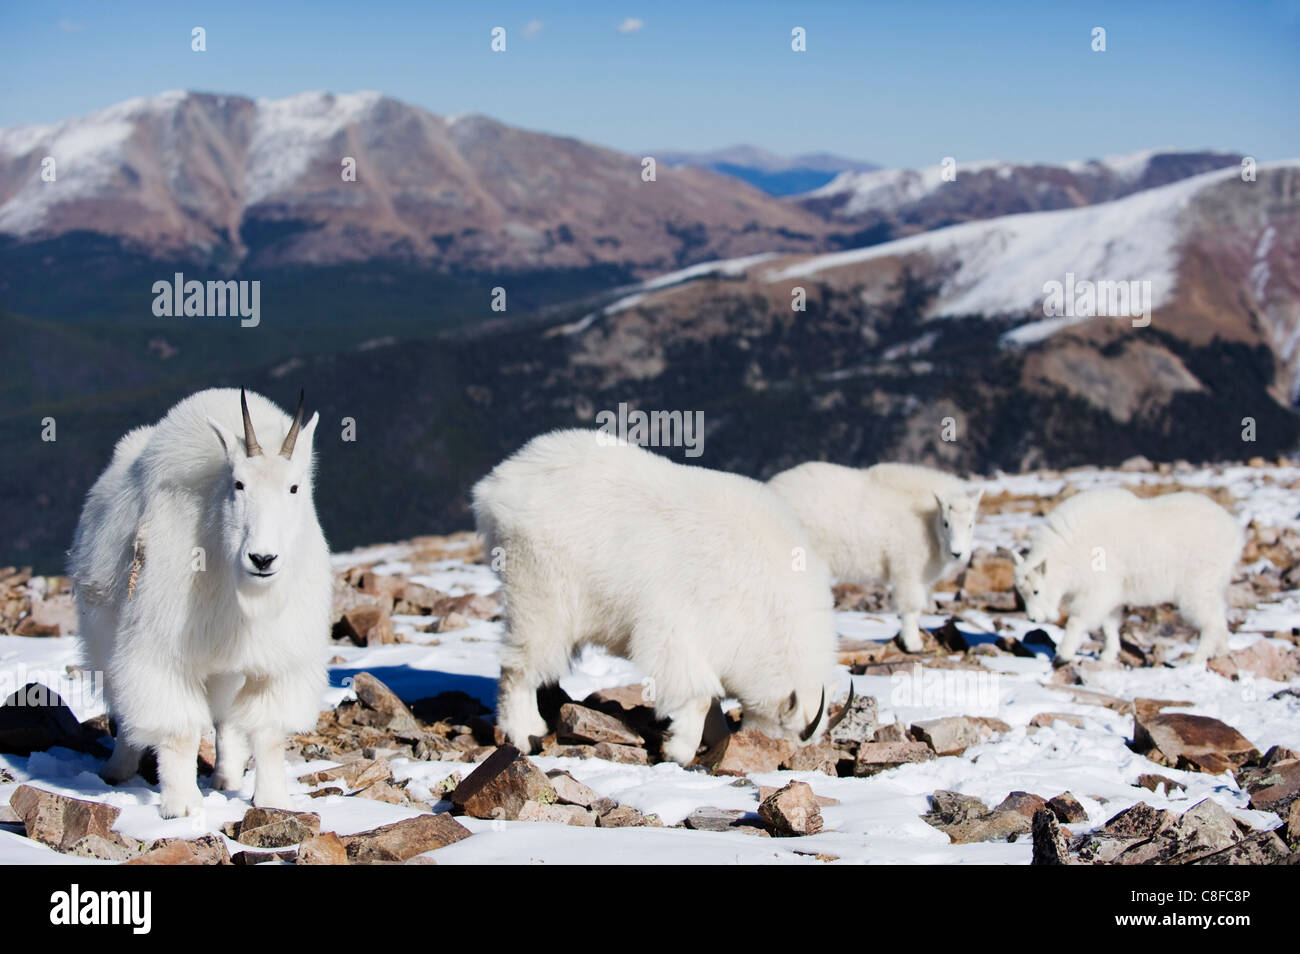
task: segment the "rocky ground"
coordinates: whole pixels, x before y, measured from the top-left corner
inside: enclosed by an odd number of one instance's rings
[[[200,818],[161,821],[152,766],[130,784],[109,787],[94,774],[112,746],[100,696],[85,692],[76,663],[75,615],[66,580],[0,569],[0,684],[9,700],[0,710],[0,817],[0,860],[210,864],[540,861],[959,861],[1061,864],[1292,863],[1300,853],[1300,467],[1268,464],[1195,468],[1133,461],[1114,471],[1042,472],[987,480],[978,551],[967,568],[940,586],[925,652],[907,655],[891,638],[898,623],[881,588],[837,585],[841,689],[827,737],[804,748],[745,729],[734,701],[717,712],[691,769],[659,760],[663,730],[630,664],[590,650],[577,660],[573,675],[540,695],[552,731],[532,756],[504,744],[491,712],[502,618],[496,583],[472,534],[424,538],[337,555],[331,683],[316,729],[291,740],[293,813],[249,808],[252,772],[239,793],[209,792]],[[1120,662],[1052,666],[1056,626],[1034,627],[1018,610],[1009,560],[995,548],[1023,544],[1035,519],[1070,494],[1101,484],[1125,484],[1144,494],[1199,489],[1235,511],[1249,528],[1249,542],[1231,592],[1232,647],[1203,671],[1183,664],[1194,635],[1170,607],[1138,608],[1128,617]],[[210,739],[200,753],[200,775],[212,774]]]

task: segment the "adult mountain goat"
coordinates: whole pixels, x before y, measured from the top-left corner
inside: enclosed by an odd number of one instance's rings
[[[251,747],[256,765],[254,804],[265,807],[288,807],[283,748],[285,734],[314,726],[324,685],[332,582],[328,549],[312,503],[312,440],[318,416],[303,424],[302,399],[292,420],[266,398],[229,389],[201,391],[176,404],[158,424],[133,430],[118,442],[111,462],[87,496],[69,556],[81,631],[91,665],[105,673],[106,698],[118,724],[118,741],[103,774],[112,782],[133,776],[145,746],[157,749],[163,817],[195,813],[203,802],[196,780],[196,755],[203,730],[217,725],[216,789],[240,788]],[[264,452],[258,437],[277,441],[279,452]]]
[[[1243,531],[1233,516],[1202,494],[1183,492],[1143,499],[1124,489],[1098,489],[1073,496],[1059,504],[1036,531],[1029,553],[1023,557],[1013,552],[1015,583],[1032,622],[1056,622],[1063,598],[1069,602],[1069,618],[1056,657],[1064,662],[1074,658],[1084,635],[1101,627],[1105,638],[1101,660],[1114,661],[1120,649],[1120,625],[1124,605],[1142,606],[1171,602],[1202,635],[1192,662],[1199,664],[1227,649],[1225,592],[1244,544]]]
[[[863,583],[882,581],[892,584],[895,605],[901,616],[900,641],[909,653],[922,650],[918,617],[930,602],[930,587],[948,572],[969,561],[981,491],[971,492],[960,478],[929,468],[913,465],[886,463],[862,469],[811,461],[773,476],[768,485],[788,501],[810,534],[814,548],[826,560],[833,576],[845,581]]]
[[[695,757],[712,700],[734,696],[742,702],[746,727],[807,741],[825,729],[825,694],[833,671],[835,633],[828,573],[792,512],[761,483],[737,475],[677,464],[634,445],[602,443],[595,432],[567,429],[535,438],[473,487],[476,520],[504,583],[508,623],[502,654],[497,721],[512,743],[527,751],[548,730],[535,702],[537,688],[566,674],[573,654],[584,644],[599,645],[634,662],[651,679],[655,712],[672,720],[663,755],[685,765]]]

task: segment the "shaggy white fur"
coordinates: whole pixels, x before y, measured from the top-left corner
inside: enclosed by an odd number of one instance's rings
[[[597,433],[570,429],[537,437],[475,485],[473,501],[477,523],[505,587],[509,630],[502,651],[497,721],[513,744],[527,751],[548,731],[536,705],[536,689],[565,675],[574,651],[593,643],[631,660],[648,675],[657,714],[673,719],[663,754],[685,765],[695,757],[711,700],[734,696],[743,703],[745,724],[779,736],[811,738],[825,729],[825,695],[833,673],[835,633],[828,572],[793,513],[765,485],[741,476],[678,464],[635,446],[599,441]]]
[[[963,481],[947,473],[915,465],[885,463],[862,469],[811,461],[773,476],[768,484],[789,502],[810,533],[815,550],[826,560],[833,575],[841,580],[862,583],[882,581],[892,584],[895,604],[901,616],[900,640],[908,651],[917,652],[922,648],[918,617],[930,605],[930,587],[948,572],[969,561],[981,491],[970,492]]]
[[[196,779],[196,757],[202,731],[217,725],[218,761],[214,787],[227,789],[241,786],[251,746],[256,761],[255,804],[287,807],[283,742],[287,732],[309,729],[315,724],[326,672],[332,578],[328,548],[316,516],[312,493],[312,439],[318,416],[301,426],[288,456],[277,453],[294,425],[288,416],[264,397],[246,395],[255,439],[267,442],[267,449],[246,448],[240,390],[216,389],[199,392],[176,404],[158,424],[131,431],[118,442],[111,462],[88,494],[74,538],[69,567],[76,594],[81,633],[91,667],[104,672],[107,699],[118,724],[118,741],[104,775],[116,782],[134,775],[144,746],[157,749],[164,817],[196,813],[203,803]]]
[[[1243,531],[1234,517],[1201,493],[1183,492],[1143,499],[1124,489],[1102,489],[1076,494],[1056,507],[1036,533],[1028,555],[1014,554],[1016,583],[1031,621],[1056,621],[1063,598],[1069,602],[1069,615],[1065,636],[1055,655],[1062,661],[1073,659],[1085,634],[1101,627],[1105,638],[1102,660],[1114,660],[1119,653],[1122,612],[1125,605],[1142,606],[1171,602],[1202,634],[1192,661],[1198,664],[1227,649],[1225,592],[1244,544]]]

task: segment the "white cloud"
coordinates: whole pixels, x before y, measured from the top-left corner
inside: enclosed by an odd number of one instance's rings
[[[644,23],[641,19],[633,17],[627,17],[616,26],[616,31],[622,34],[630,34],[639,32],[643,28]]]
[[[521,31],[522,35],[527,38],[531,38],[540,33],[544,25],[541,20],[533,19],[524,26]]]

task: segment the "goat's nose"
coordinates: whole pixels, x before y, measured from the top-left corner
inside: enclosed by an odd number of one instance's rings
[[[276,555],[270,554],[266,555],[250,553],[249,559],[259,571],[267,571],[276,559]]]

